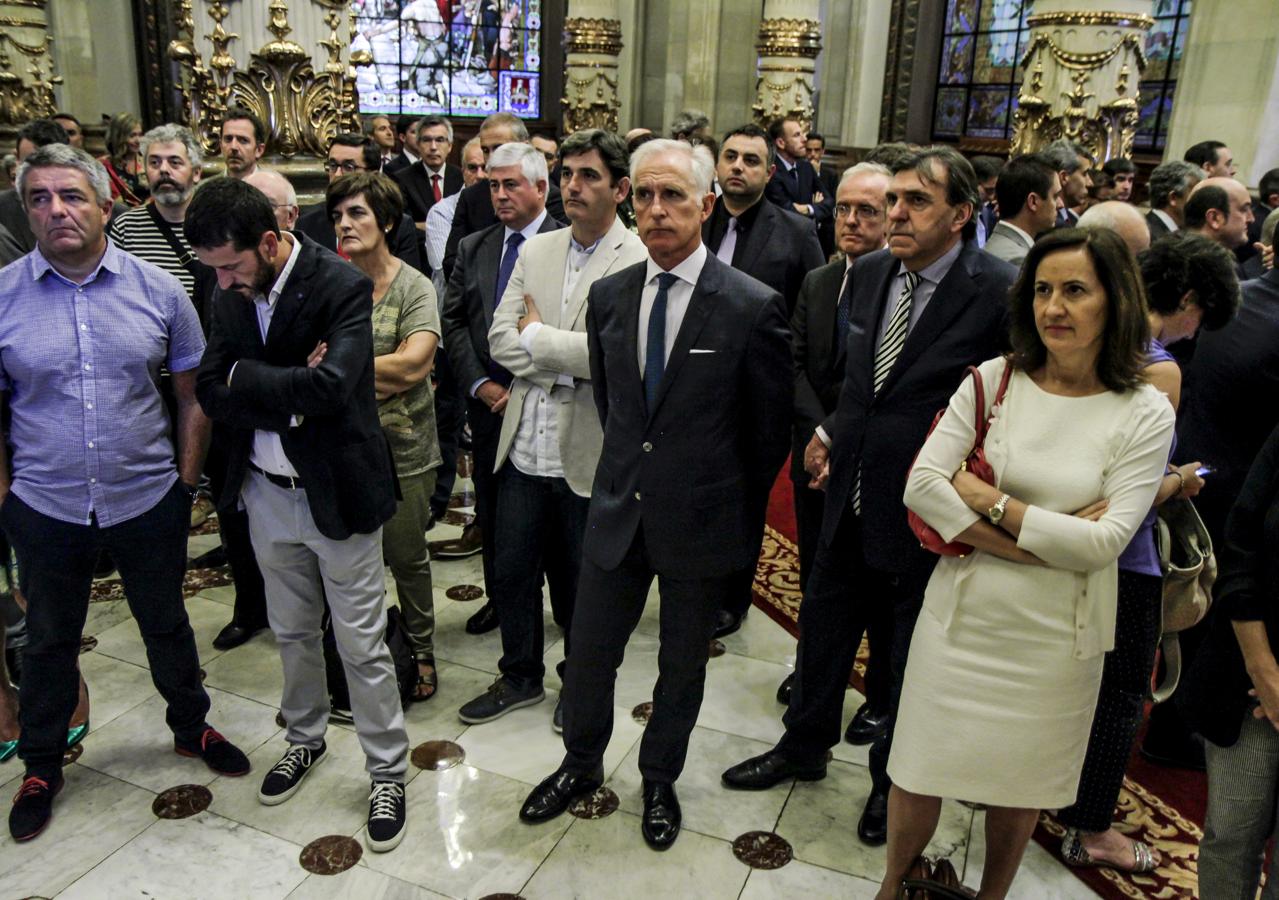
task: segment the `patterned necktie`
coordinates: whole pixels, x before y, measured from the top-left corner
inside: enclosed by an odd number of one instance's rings
[[[873,393],[877,395],[903,348],[907,337],[913,295],[913,291],[921,279],[917,273],[907,272],[905,276],[905,285],[900,295],[874,359],[873,374]],[[862,475],[860,461],[851,500],[854,512],[859,514],[861,510],[861,495]]]
[[[434,173],[431,177],[432,189],[435,202],[439,202],[442,197],[440,185],[440,176]]]
[[[662,273],[657,276],[658,290],[650,314],[648,325],[643,380],[647,408],[651,414],[655,405],[659,386],[664,372],[665,360],[666,317],[668,297],[668,290],[679,278],[671,273]]]
[[[842,347],[847,338],[850,321],[851,307],[851,269],[846,269],[843,286],[837,303],[836,314],[837,331],[836,335],[837,345]]]

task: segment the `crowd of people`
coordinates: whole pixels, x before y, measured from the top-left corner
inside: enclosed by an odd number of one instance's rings
[[[324,756],[330,717],[352,720],[367,761],[370,850],[393,850],[406,826],[404,705],[437,694],[431,559],[481,554],[488,603],[466,623],[469,634],[500,629],[499,678],[457,710],[463,723],[484,723],[545,700],[544,593],[564,638],[560,697],[547,716],[566,754],[517,811],[526,823],[548,821],[603,784],[617,670],[655,578],[661,598],[658,674],[640,753],[644,841],[661,851],[677,840],[683,815],[675,789],[700,709],[710,640],[737,631],[748,612],[770,494],[789,453],[803,593],[795,670],[776,690],[786,732],[774,747],[723,772],[726,789],[756,790],[825,777],[830,748],[842,739],[869,746],[870,787],[857,839],[888,850],[880,900],[894,897],[930,841],[945,797],[986,807],[982,898],[1006,896],[1042,809],[1058,814],[1067,864],[1150,872],[1160,854],[1111,825],[1127,763],[1144,719],[1160,634],[1164,571],[1155,536],[1160,505],[1196,497],[1221,565],[1213,616],[1182,636],[1187,671],[1174,701],[1156,706],[1141,750],[1162,765],[1208,768],[1209,804],[1199,862],[1202,897],[1253,895],[1279,792],[1279,623],[1273,602],[1279,415],[1264,398],[1279,385],[1279,277],[1273,271],[1279,168],[1263,175],[1254,201],[1222,143],[1206,140],[1148,174],[1149,211],[1137,207],[1138,167],[1063,139],[1013,160],[964,156],[950,146],[879,145],[840,173],[824,164],[825,140],[792,118],[713,133],[704,114],[682,112],[667,139],[647,129],[532,137],[517,116],[491,114],[458,153],[447,117],[379,117],[329,143],[324,201],[303,209],[288,178],[262,164],[269,132],[249,110],[231,108],[220,125],[221,173],[207,177],[202,143],[185,127],[114,116],[101,160],[87,154],[73,116],[31,122],[18,133],[16,187],[0,196],[0,374],[7,438],[0,455],[0,525],[18,564],[7,568],[0,689],[0,760],[17,754],[26,770],[8,820],[15,841],[34,839],[51,822],[64,748],[86,737],[90,695],[76,663],[93,577],[117,569],[144,642],[176,750],[229,777],[249,774],[249,759],[213,727],[181,591],[192,502],[211,495],[237,596],[215,646],[230,651],[269,626],[280,649],[286,752],[262,777],[260,802],[285,803]],[[463,451],[471,456],[476,518],[455,540],[427,542],[448,508]],[[414,669],[406,684],[388,645],[387,567]],[[864,703],[844,729],[843,695],[864,635],[870,646]],[[326,668],[326,640],[345,678],[340,700]]]

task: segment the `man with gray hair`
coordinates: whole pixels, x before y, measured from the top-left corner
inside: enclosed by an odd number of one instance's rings
[[[1093,184],[1091,172],[1092,164],[1091,154],[1079,143],[1064,138],[1054,141],[1039,153],[1057,170],[1061,185],[1063,207],[1058,217],[1058,227],[1068,227],[1076,225],[1080,215],[1073,209],[1080,206],[1087,200],[1089,190]]]
[[[1152,242],[1167,234],[1180,230],[1184,225],[1184,207],[1192,190],[1204,176],[1200,167],[1183,160],[1173,160],[1161,164],[1152,171],[1148,182],[1151,209],[1146,218]]]
[[[293,231],[300,216],[297,194],[290,181],[280,173],[270,169],[261,168],[243,180],[260,190],[271,203],[277,223],[282,231]]]
[[[574,797],[593,792],[603,781],[602,759],[612,731],[616,671],[656,576],[661,596],[659,670],[652,711],[639,751],[643,806],[641,833],[651,848],[665,851],[677,838],[683,816],[673,786],[683,769],[690,735],[701,705],[710,638],[723,597],[758,545],[749,511],[768,490],[788,448],[793,376],[782,295],[719,261],[702,243],[702,226],[714,206],[711,162],[682,141],[654,140],[639,147],[630,159],[634,204],[647,259],[594,283],[587,297],[590,380],[603,428],[603,448],[592,487],[564,692],[564,761],[528,795],[519,815],[526,822],[544,821],[562,813]]]
[[[1149,248],[1151,242],[1148,228],[1144,219],[1134,206],[1124,201],[1110,200],[1089,207],[1079,219],[1078,227],[1107,229],[1116,233],[1128,246],[1134,256]]]
[[[711,136],[710,119],[703,111],[689,108],[678,113],[671,126],[671,135],[673,139],[682,141],[694,145],[705,143]]]
[[[19,169],[17,183],[38,247],[0,276],[0,392],[7,393],[12,415],[13,470],[10,477],[6,448],[0,443],[0,523],[15,545],[28,603],[18,751],[27,769],[9,816],[10,833],[17,842],[35,838],[49,822],[54,796],[63,788],[62,760],[69,721],[78,699],[77,661],[96,559],[106,548],[122,575],[127,600],[146,646],[153,681],[166,702],[177,754],[201,758],[217,774],[245,775],[249,759],[205,721],[211,703],[201,681],[195,640],[182,599],[190,509],[209,437],[209,423],[195,397],[195,373],[205,346],[197,313],[178,279],[106,240],[105,225],[113,204],[104,166],[83,151],[54,143],[33,152]],[[154,374],[163,364],[171,371],[178,412],[172,430]],[[133,752],[141,760],[158,749],[141,733]]]

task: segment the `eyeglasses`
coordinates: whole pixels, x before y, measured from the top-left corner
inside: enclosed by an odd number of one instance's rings
[[[835,208],[836,218],[845,219],[852,213],[860,221],[870,223],[876,222],[883,217],[883,211],[867,204],[861,204],[854,207],[847,204],[837,204]]]
[[[324,165],[324,170],[331,174],[340,170],[348,174],[357,171],[362,171],[367,170],[367,166],[351,161],[338,162],[330,159]]]

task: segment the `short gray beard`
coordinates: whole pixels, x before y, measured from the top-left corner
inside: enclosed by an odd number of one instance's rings
[[[194,184],[191,187],[183,191],[175,191],[171,188],[162,188],[153,193],[153,197],[158,205],[166,207],[175,207],[180,206],[189,201],[194,191]]]

